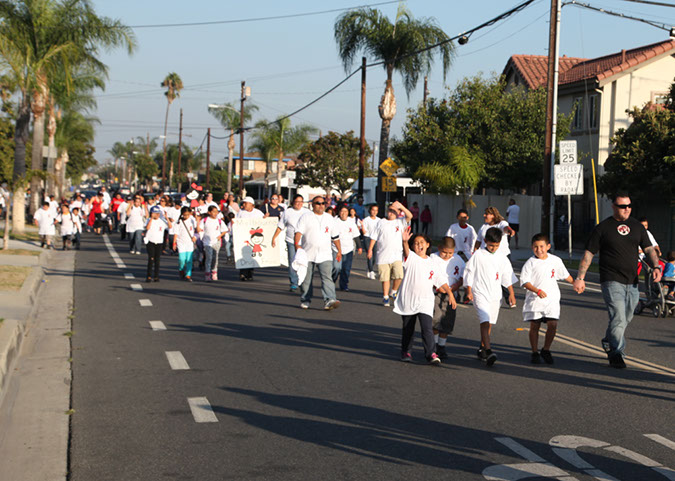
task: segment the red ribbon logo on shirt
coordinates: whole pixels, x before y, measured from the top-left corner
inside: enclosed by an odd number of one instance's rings
[[[328,233],[329,232],[329,228],[327,226],[325,229],[325,233]]]
[[[551,278],[554,278],[555,276],[555,269],[552,269],[552,273]]]
[[[499,274],[497,271],[496,276],[496,280],[499,280]]]
[[[399,232],[399,226],[396,226],[396,232]]]
[[[348,232],[351,233],[352,233],[352,228],[349,228]]]
[[[249,231],[250,235],[259,234],[263,234],[263,230],[262,228],[258,228],[256,229],[252,229]]]
[[[452,275],[457,276],[459,273],[459,267],[457,266],[455,266],[454,270],[454,274]]]
[[[429,280],[431,280],[433,277],[434,273],[435,272],[431,271],[430,272]],[[398,231],[398,228],[397,229]]]

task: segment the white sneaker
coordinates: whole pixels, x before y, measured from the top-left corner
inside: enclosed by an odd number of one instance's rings
[[[300,308],[303,309],[309,309],[309,303],[305,302],[303,302],[300,304]]]
[[[324,308],[326,310],[332,310],[338,308],[340,305],[340,301],[336,300],[330,300],[326,302]]]

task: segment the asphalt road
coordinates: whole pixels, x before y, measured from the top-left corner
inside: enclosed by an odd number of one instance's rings
[[[598,346],[606,325],[606,313],[597,291],[578,296],[565,286],[559,331],[566,341],[554,343],[555,366],[529,364],[528,334],[519,309],[503,309],[492,337],[498,363],[490,369],[474,357],[479,333],[473,307],[461,307],[448,350],[450,357],[439,367],[426,366],[418,336],[412,365],[399,362],[400,318],[380,304],[379,282],[364,278],[364,260],[357,259],[349,293],[340,293],[341,309],[329,312],[321,310],[320,291],[310,310],[299,310],[299,295],[288,292],[286,275],[282,269],[257,270],[254,283],[240,283],[233,268],[221,262],[219,282],[190,284],[177,280],[177,257],[162,257],[162,282],[144,283],[146,256],[132,256],[116,234],[110,240],[119,257],[113,259],[102,238],[88,235],[76,257],[72,407],[70,480],[279,480],[518,479],[551,476],[561,479],[675,480],[675,395],[675,319],[638,315],[628,329],[628,355],[659,366],[650,371],[634,366],[622,371],[609,368]],[[149,321],[161,321],[167,330],[153,330]],[[131,284],[141,284],[142,291],[132,291]],[[140,300],[149,300],[152,306],[142,307]]]

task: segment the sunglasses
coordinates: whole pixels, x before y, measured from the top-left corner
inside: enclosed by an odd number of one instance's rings
[[[627,209],[632,208],[632,204],[614,204],[617,208],[622,209]]]
[[[325,202],[313,202],[313,205],[318,205],[316,206],[324,205],[327,203]]]

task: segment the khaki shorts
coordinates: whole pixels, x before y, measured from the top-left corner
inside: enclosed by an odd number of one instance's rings
[[[402,263],[400,260],[390,264],[377,264],[378,276],[380,281],[386,281],[399,279],[403,279],[403,270]]]

